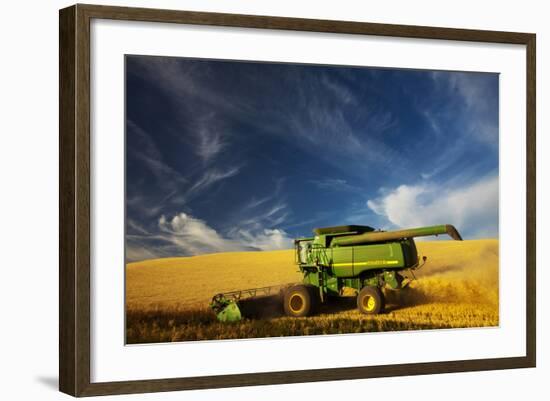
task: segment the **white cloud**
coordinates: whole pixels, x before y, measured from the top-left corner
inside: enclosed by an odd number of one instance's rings
[[[203,221],[184,213],[179,213],[169,220],[163,215],[159,218],[158,227],[163,234],[161,237],[166,241],[171,243],[180,249],[183,254],[194,254],[218,252],[233,251],[240,249],[239,244],[229,239],[224,238],[214,229],[210,227]]]
[[[282,249],[288,249],[292,247],[292,239],[288,237],[287,233],[283,230],[279,229],[264,229],[254,234],[252,232],[245,230],[238,230],[236,233],[238,241],[242,244],[260,250],[264,251]]]
[[[498,236],[498,225],[499,185],[498,176],[489,176],[472,183],[458,188],[447,188],[433,184],[403,185],[388,191],[382,196],[367,202],[368,207],[377,214],[386,217],[389,222],[398,227],[411,227],[442,224],[452,224],[467,237]]]
[[[163,215],[158,220],[159,233],[143,235],[128,235],[126,251],[128,261],[132,261],[176,255],[186,256],[210,253],[240,251],[265,251],[281,249],[288,249],[292,247],[292,240],[284,230],[275,228],[266,228],[260,227],[242,228],[230,231],[227,235],[222,235],[204,221],[185,213],[178,213],[170,219]]]

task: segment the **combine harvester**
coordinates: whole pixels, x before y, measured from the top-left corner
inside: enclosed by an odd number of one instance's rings
[[[292,317],[304,317],[314,313],[317,306],[328,301],[332,297],[356,295],[358,309],[364,314],[378,314],[384,310],[385,300],[382,290],[386,288],[397,290],[406,288],[415,277],[413,271],[423,265],[426,260],[426,256],[419,258],[414,238],[418,237],[445,234],[456,240],[463,240],[453,225],[441,225],[393,231],[377,231],[368,226],[350,225],[314,229],[314,237],[295,239],[295,261],[303,275],[302,283],[279,286],[257,288],[223,293],[214,296],[210,305],[221,322],[236,321],[241,320],[240,301],[263,296],[280,295],[285,313]]]

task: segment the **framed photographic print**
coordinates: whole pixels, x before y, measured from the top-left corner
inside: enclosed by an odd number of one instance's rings
[[[535,34],[85,5],[76,5],[60,11],[60,391],[76,396],[83,396],[532,367],[536,366],[535,261]]]

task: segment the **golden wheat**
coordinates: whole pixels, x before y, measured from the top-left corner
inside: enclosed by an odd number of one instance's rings
[[[498,325],[498,240],[476,240],[472,241],[425,241],[417,243],[420,254],[428,257],[427,263],[415,273],[417,278],[408,289],[401,291],[386,291],[387,313],[375,316],[364,316],[355,309],[353,298],[341,299],[320,309],[318,314],[307,318],[291,319],[282,315],[280,300],[275,298],[250,302],[253,317],[231,325],[218,323],[206,306],[214,294],[239,289],[299,282],[302,277],[295,264],[293,250],[265,252],[244,252],[204,255],[191,257],[158,259],[128,264],[126,268],[127,342],[131,343],[255,337],[313,334],[332,334],[374,331],[432,329],[492,326]]]

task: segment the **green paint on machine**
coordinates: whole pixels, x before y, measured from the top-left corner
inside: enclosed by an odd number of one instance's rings
[[[217,315],[218,320],[222,322],[231,322],[240,321],[242,316],[239,308],[235,302],[230,302],[224,309],[220,311]]]
[[[316,305],[326,302],[330,296],[349,296],[350,292],[357,297],[358,310],[366,314],[377,314],[384,310],[384,297],[382,289],[387,288],[398,290],[406,287],[414,277],[412,271],[420,267],[427,257],[419,258],[414,237],[446,234],[456,240],[463,240],[453,225],[442,225],[391,231],[378,231],[368,226],[348,225],[314,229],[314,237],[295,239],[296,261],[303,275],[302,283],[285,287],[283,297],[284,309],[288,316],[300,317],[313,313]],[[244,294],[256,294],[256,289],[249,289],[215,296],[211,305],[216,312],[220,321],[234,321],[242,318],[237,304]],[[405,272],[411,272],[409,277]]]

